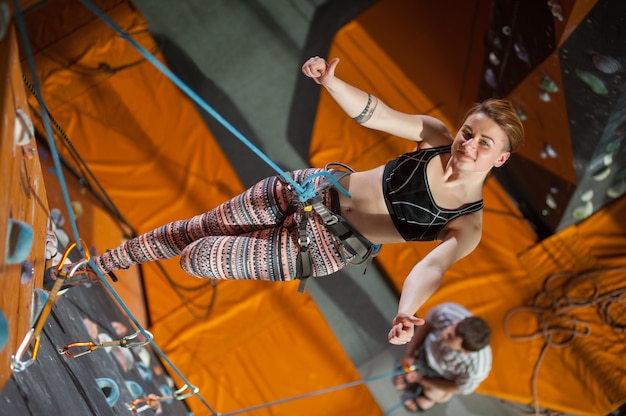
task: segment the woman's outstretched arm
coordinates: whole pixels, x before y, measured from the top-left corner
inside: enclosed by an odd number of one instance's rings
[[[455,228],[450,228],[442,238],[442,242],[432,250],[419,262],[413,268],[405,280],[403,286],[398,307],[398,312],[392,323],[392,327],[388,335],[389,342],[398,345],[406,344],[413,338],[415,325],[419,326],[424,324],[424,320],[413,316],[438,288],[445,272],[458,260],[472,252],[479,242],[481,235],[480,217],[477,213],[456,219]]]
[[[312,57],[303,64],[302,69],[303,73],[311,78],[317,83],[323,86],[344,111],[357,122],[366,127],[418,142],[432,138],[441,138],[442,135],[451,142],[452,137],[444,123],[437,119],[429,116],[399,112],[389,107],[377,97],[351,85],[335,76],[335,70],[339,62],[339,58],[335,58],[329,62],[319,57]]]

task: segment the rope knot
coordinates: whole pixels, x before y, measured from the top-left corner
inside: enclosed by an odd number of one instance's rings
[[[305,203],[310,200],[316,197],[318,193],[315,186],[313,182],[309,181],[305,181],[307,182],[302,183],[300,187],[297,191],[297,195],[300,202]]]

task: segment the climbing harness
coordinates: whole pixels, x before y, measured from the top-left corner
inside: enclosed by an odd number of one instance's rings
[[[194,386],[189,386],[185,384],[171,395],[163,396],[158,396],[154,394],[150,394],[148,397],[136,399],[128,405],[129,409],[132,413],[140,413],[146,410],[151,409],[156,405],[162,402],[166,402],[174,400],[184,400],[198,393],[199,389]],[[189,388],[189,392],[183,394],[183,392]]]
[[[340,185],[336,176],[327,169],[321,172],[312,175],[299,184],[225,119],[188,86],[168,68],[112,21],[109,17],[96,7],[88,0],[81,0],[81,2],[121,37],[128,42],[149,62],[167,77],[190,98],[272,168],[291,186],[299,200],[303,205],[303,222],[306,226],[306,221],[314,209],[320,215],[328,227],[340,240],[348,252],[354,256],[358,256],[365,262],[373,255],[378,253],[380,246],[376,246],[352,229],[348,223],[337,214],[330,212],[323,205],[318,191],[331,187],[349,197],[349,193]],[[298,241],[300,252],[298,265],[302,282],[311,274],[311,261],[308,247],[310,240],[302,224],[301,232]],[[319,176],[325,176],[325,188],[316,188],[312,181]],[[348,173],[339,171],[340,178]],[[305,290],[302,283],[299,291]]]
[[[140,347],[149,344],[153,339],[153,335],[148,331],[143,331],[148,336],[144,336],[145,340],[137,340],[141,334],[143,335],[142,331],[138,331],[133,334],[126,336],[119,340],[96,342],[91,341],[85,342],[76,342],[68,344],[62,348],[57,348],[58,353],[61,355],[65,355],[70,358],[76,358],[90,353],[99,348],[113,347],[113,346],[126,348],[128,349],[136,347]],[[72,353],[71,350],[78,348],[85,348],[84,350]]]
[[[380,252],[381,246],[372,243],[354,229],[343,217],[327,208],[324,204],[324,196],[320,192],[326,190],[330,193],[333,209],[339,205],[337,191],[333,188],[336,181],[337,185],[342,178],[355,171],[343,163],[332,162],[325,165],[323,173],[328,173],[334,178],[335,182],[327,181],[325,177],[315,190],[315,196],[302,203],[302,215],[298,229],[298,244],[300,248],[297,261],[300,284],[298,290],[301,294],[305,290],[306,280],[312,273],[312,261],[309,246],[311,240],[308,231],[308,220],[313,212],[320,216],[326,227],[330,231],[338,238],[342,246],[351,256],[348,264],[355,265],[366,264],[365,272],[369,263]],[[340,170],[330,169],[334,166],[338,166],[347,170]]]

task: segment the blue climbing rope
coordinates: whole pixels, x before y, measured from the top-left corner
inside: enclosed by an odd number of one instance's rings
[[[301,202],[305,202],[313,198],[317,195],[317,191],[311,181],[316,176],[325,176],[338,190],[348,197],[351,197],[348,193],[329,172],[321,172],[305,179],[302,184],[298,184],[283,170],[231,124],[226,120],[178,77],[147,50],[137,42],[112,21],[108,16],[95,6],[88,0],[80,0],[83,4],[117,33],[118,35],[131,44],[134,48],[167,77],[197,104],[229,131],[272,168],[290,184],[294,187],[296,194]]]
[[[225,413],[221,413],[217,416],[230,416],[249,412],[263,408],[295,400],[322,394],[327,393],[341,389],[352,387],[385,378],[391,377],[405,373],[404,369],[400,369],[392,372],[370,377],[336,386],[331,387],[282,399],[234,411]]]
[[[50,148],[54,164],[58,174],[59,181],[64,184],[65,180],[60,160],[53,137],[53,132],[50,123],[47,109],[39,92],[41,91],[39,80],[36,74],[35,66],[33,57],[21,10],[19,4],[19,0],[13,0],[16,24],[22,38],[22,44],[29,68],[33,78],[33,86],[38,93],[36,98],[41,110],[42,120],[46,135],[49,138]],[[82,253],[84,250],[78,237],[78,232],[76,223],[76,219],[72,210],[68,208],[68,213],[72,230],[78,248]],[[64,202],[67,207],[71,207],[69,194],[67,188],[62,185],[61,190]]]

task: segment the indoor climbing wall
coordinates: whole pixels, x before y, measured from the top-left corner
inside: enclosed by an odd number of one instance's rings
[[[624,80],[624,66],[626,59],[626,3],[615,1],[600,1],[577,27],[559,49],[563,86],[570,125],[570,134],[573,151],[573,161],[578,181],[576,189],[566,208],[559,225],[560,228],[584,219],[626,193],[626,147],[624,129],[626,125],[626,84]]]
[[[0,139],[0,193],[4,205],[0,213],[0,312],[0,415],[76,414],[98,414],[105,415],[130,414],[132,410],[148,415],[161,414],[184,415],[189,413],[184,399],[189,389],[179,390],[143,334],[135,332],[133,323],[102,285],[89,285],[59,292],[43,283],[44,270],[60,259],[70,237],[69,223],[59,209],[49,209],[48,185],[55,183],[51,190],[57,195],[49,200],[56,204],[62,204],[58,183],[60,179],[49,151],[41,147],[43,140],[35,131],[22,73],[17,29],[12,24],[0,29],[0,72],[8,82],[0,84],[0,112],[3,116]],[[72,180],[72,195],[80,195],[81,186]],[[81,210],[77,204],[72,204],[76,214]],[[5,5],[0,2],[0,13]]]
[[[524,122],[528,142],[517,156],[495,174],[542,238],[583,220],[626,193],[624,127],[626,123],[624,69],[626,61],[626,3],[615,0],[582,1],[566,0],[550,0],[547,7],[544,1],[522,2],[515,0],[495,0],[493,8],[481,87],[481,98],[495,96],[506,97],[512,100]]]
[[[62,208],[58,193],[58,173],[46,172],[51,214],[60,211],[69,228],[72,212],[87,246],[99,252],[119,244],[126,225],[136,234],[176,219],[189,218],[239,193],[242,186],[230,163],[206,127],[193,103],[163,74],[101,19],[85,7],[85,0],[53,0],[24,11],[24,21],[33,50],[34,71],[21,61],[26,79],[33,80],[35,71],[42,86],[39,96],[45,97],[46,107],[56,123],[54,131],[63,165],[73,173],[66,175],[71,207]],[[297,295],[297,284],[269,285],[264,282],[218,282],[194,279],[182,272],[177,258],[139,268],[146,290],[123,302],[145,304],[149,331],[176,367],[185,368],[184,374],[199,391],[199,396],[186,401],[194,414],[213,414],[211,406],[228,411],[262,405],[257,414],[295,414],[304,406],[320,414],[354,412],[375,415],[381,413],[366,385],[336,391],[322,401],[313,396],[303,402],[295,399],[270,407],[270,402],[354,381],[360,376],[309,294]],[[12,414],[20,414],[29,399],[38,398],[66,383],[80,402],[75,408],[91,407],[122,413],[133,394],[133,381],[142,385],[144,399],[150,394],[162,395],[163,378],[143,382],[136,365],[124,365],[100,348],[92,354],[70,361],[69,372],[51,374],[51,370],[23,372],[24,377],[53,374],[56,381],[43,380],[39,394],[16,396],[33,381],[15,377],[1,401],[21,401],[24,405]],[[82,287],[70,289],[84,295],[70,301],[66,294],[52,309],[62,328],[45,325],[40,358],[64,367],[66,360],[54,349],[75,341],[97,342],[102,332],[116,338],[111,316],[97,316],[75,301],[99,297],[96,286],[84,292]],[[144,18],[129,0],[101,0],[93,2],[123,31],[129,34],[158,60],[162,59],[158,42],[149,33]],[[68,413],[70,400],[56,400],[54,413]],[[187,382],[168,366],[178,388]],[[294,384],[294,368],[308,376]],[[115,290],[129,278],[120,270]],[[41,118],[34,117],[35,129],[42,134]],[[38,155],[49,162],[50,152],[42,148]],[[175,414],[172,406],[164,407],[163,414]],[[114,402],[113,384],[119,388],[118,400]],[[35,415],[46,402],[37,399]],[[134,355],[134,364],[144,360],[138,353]],[[28,95],[29,102],[35,107],[35,94]],[[240,316],[254,316],[254,325]],[[285,345],[299,354],[285,354]],[[79,385],[88,386],[83,395]],[[256,357],[252,367],[249,356]],[[106,222],[103,214],[112,214]],[[42,366],[36,362],[30,370]]]
[[[30,113],[21,76],[21,65],[18,58],[18,50],[15,32],[7,29],[0,31],[0,72],[7,82],[0,83],[0,113],[3,117],[0,127],[0,167],[1,171],[0,192],[3,207],[0,211],[0,288],[0,389],[11,375],[10,365],[11,358],[31,327],[31,308],[34,290],[41,282],[34,276],[42,276],[45,265],[45,246],[48,215],[47,197],[36,147]]]

